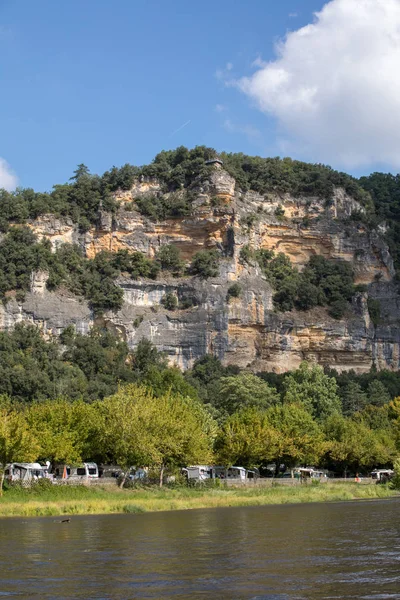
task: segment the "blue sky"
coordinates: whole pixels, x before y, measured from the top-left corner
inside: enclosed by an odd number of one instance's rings
[[[242,84],[244,77],[263,70],[263,63],[253,64],[258,57],[267,62],[275,59],[274,45],[289,31],[295,31],[313,21],[313,11],[318,11],[327,3],[322,0],[229,0],[194,2],[186,0],[69,0],[65,2],[50,0],[0,0],[0,155],[15,173],[21,186],[44,190],[67,180],[78,163],[83,162],[94,172],[101,173],[113,165],[148,163],[162,149],[203,144],[222,150],[265,155],[289,154],[295,157],[321,161],[316,151],[309,153],[304,135],[300,144],[287,140],[288,126],[287,118],[279,113],[279,105],[260,108],[260,89]],[[372,170],[376,162],[371,165],[350,165],[354,172]],[[333,4],[348,0],[333,0]]]

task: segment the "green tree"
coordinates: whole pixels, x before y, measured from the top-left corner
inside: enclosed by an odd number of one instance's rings
[[[156,365],[148,368],[145,375],[141,380],[145,385],[149,387],[154,395],[159,396],[163,395],[168,392],[174,394],[178,394],[185,397],[189,397],[193,399],[198,399],[198,394],[196,388],[186,379],[181,371],[178,367],[162,368]]]
[[[227,291],[227,299],[229,302],[230,298],[239,298],[242,292],[242,287],[240,284],[236,282],[229,287]]]
[[[162,297],[161,302],[162,306],[163,305],[166,310],[173,311],[178,307],[178,299],[176,295],[172,292],[168,292]]]
[[[97,406],[100,415],[101,429],[100,439],[109,457],[123,467],[126,473],[131,465],[158,467],[160,475],[160,487],[162,484],[165,467],[198,462],[209,462],[212,452],[211,419],[202,406],[194,400],[177,395],[167,394],[157,398],[146,388],[132,385],[120,389],[117,394],[101,402]]]
[[[394,489],[399,490],[400,490],[400,458],[397,458],[394,463],[394,476],[392,482]]]
[[[375,430],[391,430],[392,423],[389,417],[389,405],[387,404],[381,407],[379,407],[369,404],[357,415],[354,415],[354,418],[361,419],[370,429]]]
[[[304,361],[298,369],[285,378],[284,383],[284,403],[301,403],[316,419],[323,420],[333,413],[341,413],[341,405],[338,393],[338,387],[335,378],[325,375],[322,368],[317,365],[313,365]]]
[[[3,396],[0,399],[0,466],[1,470],[0,481],[0,496],[3,495],[4,472],[7,464],[14,462],[21,462],[35,460],[37,456],[38,449],[36,441],[29,429],[28,424],[22,411],[18,411],[12,404],[10,400]]]
[[[59,463],[64,464],[75,463],[94,458],[97,451],[94,447],[97,439],[96,422],[96,415],[92,405],[86,404],[80,400],[74,402],[64,399],[57,399],[34,403],[28,408],[26,417],[29,427],[39,446],[38,458],[42,460],[49,460],[53,465]]]
[[[354,381],[350,381],[347,385],[343,387],[340,393],[341,398],[342,402],[342,410],[344,415],[349,416],[357,412],[361,412],[365,407],[368,401],[367,395],[362,389],[359,383]]]
[[[250,407],[267,408],[280,402],[280,398],[275,389],[267,383],[257,376],[247,372],[240,373],[240,374],[221,378],[219,392],[219,408],[231,414],[241,408]]]
[[[156,347],[146,338],[142,338],[139,342],[132,356],[133,370],[137,379],[141,380],[145,379],[150,371],[159,370],[164,370],[167,366],[167,360],[165,354],[158,351]]]
[[[346,478],[349,468],[356,472],[361,468],[385,465],[392,460],[395,452],[394,441],[392,437],[385,432],[372,430],[361,421],[357,422],[353,419],[344,417],[338,414],[332,414],[326,421],[324,425],[324,429],[327,439],[328,447],[327,458],[342,469]]]
[[[375,406],[382,406],[390,402],[390,397],[388,392],[385,386],[380,380],[374,379],[369,383],[367,391],[369,403]]]
[[[253,406],[251,407],[246,407],[233,414],[225,421],[220,430],[216,442],[216,452],[219,460],[223,465],[230,466],[237,464],[247,467],[258,467],[275,459],[278,446],[279,434],[270,424],[266,411]]]
[[[162,271],[171,271],[175,275],[181,274],[184,265],[181,259],[180,252],[179,248],[175,245],[171,244],[165,244],[167,245],[162,245],[156,256],[156,260],[160,265]]]
[[[315,421],[310,413],[300,404],[293,404],[288,403],[281,405],[276,405],[267,410],[267,417],[271,425],[278,434],[274,441],[274,454],[273,461],[276,466],[276,472],[277,474],[281,463],[285,464],[286,468],[292,469],[297,465],[301,464],[305,465],[318,463],[325,449],[324,436],[319,424]]]
[[[193,257],[190,268],[190,272],[192,275],[196,275],[204,279],[212,277],[217,277],[219,273],[218,259],[219,257],[217,251],[213,250],[203,250],[196,253]]]
[[[220,420],[226,416],[226,413],[218,408],[220,405],[220,392],[221,378],[229,376],[236,375],[240,372],[239,368],[235,366],[224,367],[219,359],[212,355],[208,354],[195,361],[192,370],[185,373],[185,378],[197,391],[200,399],[207,405],[208,409],[212,411],[216,418]]]
[[[89,168],[84,164],[82,163],[78,165],[76,170],[75,170],[73,175],[70,179],[70,180],[75,181],[79,181],[82,177],[89,176],[90,174]]]

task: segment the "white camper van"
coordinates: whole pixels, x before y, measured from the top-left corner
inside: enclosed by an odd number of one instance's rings
[[[43,466],[38,463],[11,463],[6,466],[5,473],[5,479],[10,482],[14,482],[19,481],[29,483],[47,477],[48,470],[47,465]]]
[[[182,468],[182,473],[186,475],[188,480],[201,481],[199,482],[208,480],[212,478],[212,467],[205,465],[196,465],[194,466],[189,466],[183,469]]]
[[[59,479],[63,479],[67,480],[72,479],[99,479],[99,474],[98,467],[96,463],[88,462],[87,463],[83,463],[76,466],[62,465],[58,465],[55,469],[55,476]]]
[[[394,475],[394,470],[388,469],[375,469],[375,470],[371,472],[371,478],[378,483],[386,483],[392,479]]]

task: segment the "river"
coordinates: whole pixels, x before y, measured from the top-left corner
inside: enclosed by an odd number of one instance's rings
[[[0,598],[115,600],[157,599],[268,600],[361,598],[368,600],[400,599],[400,500],[216,509],[126,515],[72,517],[68,524],[53,518],[24,519],[0,519]]]

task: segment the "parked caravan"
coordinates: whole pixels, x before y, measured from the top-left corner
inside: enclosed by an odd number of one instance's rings
[[[182,474],[186,475],[188,480],[201,481],[205,481],[211,479],[212,475],[212,467],[205,465],[196,465],[194,466],[189,466],[183,469],[182,470]]]
[[[99,479],[99,473],[97,464],[92,462],[88,462],[76,466],[62,465],[58,465],[55,469],[55,477],[59,479]]]
[[[313,467],[301,467],[296,469],[295,468],[294,474],[298,477],[308,479],[306,478],[317,479],[324,479],[328,478],[327,471],[318,469]]]
[[[10,482],[14,482],[18,481],[25,482],[29,483],[37,480],[42,479],[47,477],[48,469],[47,465],[43,466],[38,463],[11,463],[6,466],[5,473],[5,479]]]
[[[212,478],[224,480],[235,480],[243,482],[247,480],[247,471],[244,467],[234,466],[228,468],[221,466],[215,466],[211,468],[212,472]]]
[[[377,483],[386,483],[390,481],[393,477],[394,475],[394,471],[390,469],[375,469],[371,474],[371,478]]]

